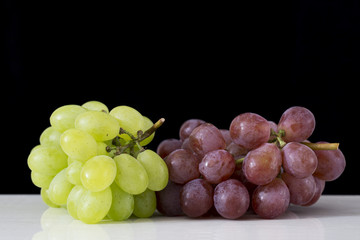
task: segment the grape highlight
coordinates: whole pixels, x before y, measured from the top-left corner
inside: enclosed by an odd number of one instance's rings
[[[51,207],[65,207],[73,218],[89,224],[97,223],[105,219],[116,221],[126,220],[133,215],[139,217],[151,217],[156,209],[156,192],[164,189],[168,182],[169,175],[166,163],[157,153],[144,147],[151,142],[157,129],[166,121],[162,118],[154,124],[151,120],[130,106],[118,106],[110,110],[105,104],[98,101],[89,101],[80,106],[73,104],[60,107],[53,112],[50,117],[50,126],[44,130],[40,137],[40,145],[34,147],[28,158],[28,165],[31,171],[31,179],[34,184],[41,189],[41,197],[46,204]]]
[[[183,215],[194,218],[214,214],[229,219],[238,219],[250,210],[261,218],[270,219],[279,217],[285,212],[291,204],[303,206],[310,206],[316,203],[324,190],[326,181],[332,181],[340,177],[346,166],[345,158],[340,149],[338,143],[317,142],[313,143],[308,140],[315,129],[315,118],[312,112],[304,107],[295,106],[286,110],[281,117],[279,122],[270,121],[255,113],[241,113],[232,120],[229,129],[219,129],[212,124],[200,119],[189,119],[180,126],[179,138],[166,139],[161,142],[157,149],[157,153],[164,157],[169,169],[169,181],[166,187],[157,193],[157,207],[160,213],[167,216],[176,216]]]

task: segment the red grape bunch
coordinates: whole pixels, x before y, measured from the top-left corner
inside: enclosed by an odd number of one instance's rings
[[[304,107],[295,106],[288,109],[283,113],[278,124],[268,120],[257,114],[248,112],[240,114],[233,119],[228,129],[219,129],[212,124],[199,119],[191,119],[184,122],[179,130],[179,139],[166,139],[159,144],[157,152],[166,162],[169,172],[169,182],[164,190],[157,192],[157,207],[160,213],[169,216],[185,215],[191,217],[199,217],[209,213],[216,213],[227,219],[238,219],[250,209],[262,218],[276,218],[285,212],[291,204],[305,206],[313,205],[320,197],[324,189],[326,181],[332,181],[338,178],[344,170],[346,164],[344,155],[338,148],[339,144],[323,142],[311,143],[308,139],[315,129],[315,119],[313,113]]]

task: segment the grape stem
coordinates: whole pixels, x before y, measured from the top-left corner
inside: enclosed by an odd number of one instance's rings
[[[335,150],[339,148],[339,143],[315,143],[305,142],[301,142],[299,143],[303,144],[307,146],[313,150]],[[274,136],[276,138],[272,139],[274,140],[268,141],[275,144],[281,149],[287,144],[282,138],[284,135],[285,137],[285,131],[280,129],[278,132],[275,132],[272,128],[270,136]]]
[[[121,137],[117,136],[118,137],[114,138],[112,142],[115,146],[116,147],[111,147],[109,146],[105,149],[109,152],[115,150],[114,154],[119,155],[127,151],[130,151],[130,154],[136,157],[138,153],[139,153],[145,150],[141,145],[140,142],[144,140],[150,136],[164,123],[165,119],[161,118],[154,124],[148,129],[144,132],[140,130],[137,133],[137,137],[134,136],[134,135],[122,128],[120,128],[119,133],[120,134],[127,134],[131,139],[127,144],[123,145],[121,145],[121,140],[120,142]],[[137,150],[133,147],[137,146],[139,150]]]
[[[301,142],[301,144],[303,144],[309,147],[313,150],[337,150],[339,147],[339,143],[315,143],[305,142]]]

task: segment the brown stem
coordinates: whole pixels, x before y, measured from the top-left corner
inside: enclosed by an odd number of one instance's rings
[[[339,143],[315,143],[305,142],[301,142],[301,144],[303,144],[309,147],[313,150],[337,150],[339,147]]]

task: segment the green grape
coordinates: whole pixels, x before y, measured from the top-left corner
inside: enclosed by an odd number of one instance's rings
[[[96,156],[97,152],[97,143],[93,137],[88,133],[84,131],[77,129],[70,129],[66,131],[61,135],[61,137],[60,142],[61,146],[64,151],[68,156],[80,161],[85,161],[94,156]]]
[[[133,214],[138,217],[142,218],[146,218],[152,216],[156,209],[156,197],[155,192],[148,189],[146,191],[138,195],[134,195],[134,209]]]
[[[133,108],[126,106],[120,106],[113,108],[110,112],[110,114],[118,120],[120,124],[120,127],[127,131],[131,134],[135,136],[137,136],[137,131],[140,130],[144,129],[144,119],[142,115],[136,110]],[[125,139],[128,140],[132,139],[126,134],[122,134],[119,136]]]
[[[75,185],[81,185],[81,182],[80,175],[83,165],[83,163],[79,161],[74,160],[67,168],[66,173],[67,180],[71,183]]]
[[[48,188],[51,182],[54,177],[53,175],[46,175],[38,172],[32,171],[31,172],[31,179],[34,185],[35,185],[40,188]]]
[[[86,190],[83,186],[79,185],[77,185],[73,187],[67,199],[67,210],[68,212],[73,218],[78,219],[79,219],[77,212],[78,208],[78,203],[81,201],[82,195]]]
[[[94,192],[101,191],[110,186],[113,182],[116,176],[117,167],[114,161],[111,157],[103,155],[99,155],[101,156],[96,156],[86,161],[82,168],[80,176],[81,182],[85,188]]]
[[[102,142],[97,142],[97,155],[108,155],[109,157],[109,151],[108,153],[106,149],[108,145],[106,143]]]
[[[31,170],[45,175],[51,175],[53,176],[63,169],[67,166],[67,156],[60,148],[47,146],[40,146],[32,150],[28,158],[28,165]]]
[[[52,202],[58,205],[62,205],[67,203],[67,198],[70,192],[74,185],[69,182],[66,177],[66,169],[63,169],[53,178],[47,191],[48,196],[51,201]]]
[[[41,189],[40,193],[42,198],[44,202],[45,203],[50,207],[57,208],[61,207],[60,206],[54,203],[49,199],[47,189],[45,188],[41,188]]]
[[[148,174],[149,180],[148,188],[151,190],[155,191],[159,191],[165,188],[168,182],[169,175],[167,166],[164,160],[157,154],[154,151],[150,150],[146,150],[138,154],[137,159],[143,166]]]
[[[40,144],[43,146],[53,146],[60,147],[60,140],[61,132],[57,131],[55,128],[50,126],[43,131],[40,137]]]
[[[91,111],[102,111],[108,113],[109,111],[108,107],[103,103],[98,101],[89,101],[85,103],[81,106],[84,108]]]
[[[133,195],[129,194],[130,193],[125,192],[118,187],[114,182],[111,186],[112,196],[112,204],[110,209],[108,213],[108,217],[113,220],[119,221],[128,219],[131,215],[134,209],[134,200]]]
[[[50,117],[50,122],[52,127],[53,126],[58,132],[63,132],[68,129],[76,127],[75,126],[75,120],[77,116],[81,113],[86,111],[87,110],[78,105],[67,105],[60,107],[54,111]]]
[[[110,187],[109,187],[104,190],[99,192],[93,192],[89,190],[84,189],[83,192],[80,196],[76,205],[77,209],[77,217],[82,221],[86,223],[91,224],[96,223],[102,220],[108,213],[111,206],[112,200],[112,195]]]
[[[43,145],[42,147],[39,143],[39,145],[37,145],[31,149],[30,153],[34,151],[34,150],[38,148],[43,147]]]
[[[92,135],[96,141],[104,141],[109,140],[114,138],[118,135],[120,128],[119,122],[112,116],[106,113],[97,111],[88,111],[78,115],[75,121],[75,128],[85,131]]]
[[[148,118],[144,116],[143,119],[144,117],[144,125],[143,129],[140,129],[144,132],[150,128],[154,125],[152,121]],[[140,143],[141,146],[144,146],[150,143],[153,139],[155,135],[155,132],[153,133],[148,137],[142,141]]]
[[[147,173],[144,167],[135,158],[128,154],[120,154],[114,158],[117,168],[117,174],[115,180],[116,184],[124,191],[131,194],[139,194],[146,190],[149,181]]]

